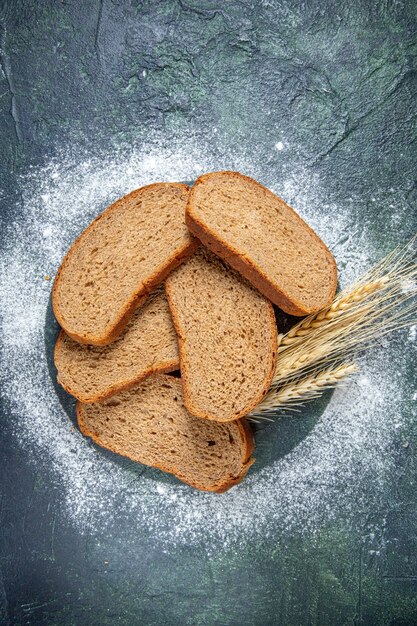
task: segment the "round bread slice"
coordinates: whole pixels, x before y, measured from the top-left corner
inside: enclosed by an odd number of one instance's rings
[[[98,445],[143,464],[171,473],[184,482],[201,490],[217,492],[223,492],[242,480],[254,460],[250,458],[254,449],[253,436],[249,425],[244,420],[225,424],[210,422],[191,416],[183,405],[181,381],[171,376],[154,374],[138,386],[99,403],[88,404],[77,403],[77,416],[80,429],[83,434],[92,438]]]
[[[96,345],[105,345],[114,341],[124,328],[134,310],[143,303],[150,292],[165,279],[169,272],[195,251],[197,244],[185,226],[185,209],[189,191],[186,185],[174,183],[156,183],[136,190],[117,201],[96,218],[71,247],[57,273],[52,292],[52,302],[55,316],[67,335],[81,343]]]
[[[189,228],[203,243],[237,270],[271,301],[287,313],[298,316],[302,316],[318,311],[332,302],[337,287],[337,270],[334,258],[323,242],[290,206],[256,181],[239,173],[226,171],[206,174],[198,178],[191,191],[187,208],[186,221]]]
[[[247,414],[258,404],[269,388],[275,369],[277,346],[277,329],[272,305],[241,276],[208,250],[201,247],[197,253],[169,276],[164,284],[179,343],[180,362],[185,404],[190,413],[201,418],[224,422],[237,419]]]
[[[179,369],[179,362],[177,338],[164,291],[160,289],[151,295],[143,306],[134,312],[121,336],[109,346],[88,346],[76,342],[61,331],[55,347],[54,358],[58,373],[58,382],[71,394],[84,403],[95,402],[111,396],[122,390],[130,388],[152,373],[170,372]]]

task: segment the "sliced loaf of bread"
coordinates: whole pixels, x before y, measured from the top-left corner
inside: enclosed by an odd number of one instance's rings
[[[138,386],[99,403],[89,404],[77,403],[77,416],[80,429],[83,434],[92,438],[98,445],[138,462],[161,469],[172,474],[192,486],[205,491],[223,492],[242,480],[253,461],[251,457],[254,447],[251,429],[243,420],[225,424],[210,422],[191,416],[183,405],[181,381],[171,376],[155,375],[148,378]]]
[[[179,342],[180,362],[185,404],[190,413],[199,417],[224,422],[237,419],[247,414],[262,398],[268,389],[275,369],[277,342],[277,329],[272,305],[242,277],[209,251],[201,247],[198,252],[170,275],[165,282],[167,296]]]
[[[58,271],[53,287],[52,300],[55,316],[62,327],[69,336],[80,343],[95,345],[105,345],[114,341],[124,328],[135,308],[144,302],[149,293],[176,267],[196,249],[197,244],[185,226],[185,209],[189,191],[186,185],[174,183],[157,183],[139,189],[120,199],[98,216],[73,244]]]
[[[235,172],[226,171],[203,175],[196,182],[191,191],[187,208],[186,221],[189,228],[205,245],[235,268],[269,299],[287,313],[300,316],[312,313],[330,304],[335,293],[337,282],[337,271],[334,258],[323,242],[289,205],[253,179]]]
[[[122,390],[130,388],[149,375],[156,372],[169,372],[179,368],[179,362],[177,338],[172,322],[164,290],[160,287],[157,292],[151,295],[143,306],[134,312],[121,336],[109,346],[88,346],[76,342],[61,331],[55,347],[54,358],[58,373],[58,382],[71,394],[84,403],[94,402],[109,397]]]

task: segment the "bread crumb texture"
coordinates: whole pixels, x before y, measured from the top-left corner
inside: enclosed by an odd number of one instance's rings
[[[330,303],[335,293],[337,282],[337,272],[335,260],[323,242],[289,205],[253,179],[235,172],[216,172],[201,176],[191,190],[187,211],[187,223],[190,229],[208,246],[245,276],[256,287],[284,311],[296,315],[303,315],[316,311]]]
[[[274,372],[277,340],[277,329],[272,305],[243,278],[209,251],[201,247],[196,254],[170,275],[166,281],[166,290],[174,322],[179,339],[181,375],[183,380],[185,403],[191,413],[203,418],[225,421],[236,419],[248,413],[260,400],[269,387]]]
[[[90,346],[81,344],[73,340],[62,331],[56,344],[54,358],[58,373],[58,382],[70,393],[83,402],[91,402],[103,399],[131,386],[154,372],[167,372],[179,369],[178,342],[163,288],[159,289],[149,297],[145,304],[134,312],[123,333],[117,340],[107,346]]]
[[[185,482],[202,490],[223,491],[240,481],[251,464],[249,459],[253,446],[251,433],[238,422],[220,424],[191,416],[183,405],[181,380],[170,376],[155,375],[130,391],[125,391],[103,402],[85,405],[78,404],[77,411],[80,430],[100,445],[135,461],[172,473]]]
[[[193,250],[193,240],[185,224],[185,208],[188,196],[188,189],[185,185],[172,183],[157,183],[136,190],[117,201],[94,220],[72,245],[59,270],[53,287],[53,306],[56,317],[67,334],[79,342],[96,345],[104,345],[111,342],[122,331],[135,307],[142,302],[154,287]]]

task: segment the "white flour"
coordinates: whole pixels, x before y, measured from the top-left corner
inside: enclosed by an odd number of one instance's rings
[[[351,201],[336,207],[324,204],[325,190],[304,172],[296,172],[288,178],[266,180],[261,162],[231,153],[215,159],[205,147],[186,144],[172,151],[153,149],[132,155],[117,154],[104,158],[78,158],[62,155],[47,167],[32,172],[22,181],[23,207],[16,208],[15,221],[8,226],[7,243],[1,259],[1,310],[5,348],[1,383],[9,420],[17,445],[23,447],[36,467],[49,469],[63,493],[63,512],[81,532],[90,532],[121,519],[131,519],[134,526],[145,526],[155,541],[164,542],[166,549],[185,544],[205,544],[214,548],[288,532],[313,532],[334,518],[348,520],[380,498],[393,468],[392,445],[400,445],[407,425],[399,407],[415,390],[403,389],[403,375],[407,366],[402,357],[407,341],[415,340],[415,332],[404,333],[392,344],[383,343],[382,350],[367,357],[356,380],[334,394],[322,418],[308,436],[286,456],[257,472],[252,470],[242,484],[223,495],[204,494],[181,484],[168,484],[162,477],[138,476],[115,464],[74,430],[55,393],[46,364],[44,342],[45,313],[52,284],[44,275],[53,277],[73,238],[109,203],[138,186],[159,180],[192,180],[205,171],[234,168],[259,178],[295,206],[330,246],[338,259],[342,287],[381,256],[366,223],[354,224]],[[406,205],[398,204],[392,210],[399,242],[407,214]]]

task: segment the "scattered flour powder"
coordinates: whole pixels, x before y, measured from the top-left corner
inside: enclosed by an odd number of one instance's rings
[[[369,267],[380,255],[365,223],[356,228],[350,202],[338,207],[321,203],[326,195],[319,182],[304,172],[296,172],[280,180],[266,181],[261,162],[234,154],[225,155],[223,163],[206,148],[188,144],[169,151],[153,148],[132,154],[123,153],[102,157],[60,155],[44,168],[31,171],[21,182],[22,204],[16,207],[14,221],[8,225],[7,242],[1,257],[1,307],[4,353],[2,388],[7,414],[17,445],[24,448],[35,467],[48,469],[63,494],[63,513],[82,532],[91,532],[122,518],[136,520],[154,539],[168,546],[205,543],[214,549],[274,533],[313,532],[334,518],[349,520],[371,500],[381,498],[393,464],[390,450],[405,427],[405,418],[398,408],[410,391],[402,388],[402,375],[406,366],[401,357],[407,338],[406,333],[363,360],[360,375],[345,387],[336,391],[321,418],[307,437],[287,455],[257,472],[251,472],[242,484],[221,496],[202,493],[181,484],[171,484],[146,475],[138,476],[115,464],[73,428],[56,395],[47,367],[44,342],[45,314],[52,284],[44,275],[53,277],[65,253],[77,234],[112,201],[139,186],[159,180],[190,181],[205,171],[234,168],[259,178],[296,207],[334,251],[341,271],[342,287]],[[407,208],[400,205],[393,211],[397,224],[406,220]]]

